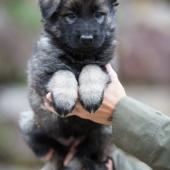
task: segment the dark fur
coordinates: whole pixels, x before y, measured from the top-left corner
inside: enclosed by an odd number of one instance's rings
[[[83,168],[93,170],[102,169],[106,169],[105,165],[102,162],[106,160],[108,156],[111,156],[113,147],[111,143],[111,127],[107,127],[93,123],[92,122],[75,117],[69,118],[62,118],[56,114],[47,112],[43,106],[45,97],[48,92],[51,91],[53,95],[53,104],[58,114],[66,116],[74,107],[76,98],[74,95],[70,98],[64,93],[69,90],[78,90],[75,89],[74,74],[80,88],[80,100],[84,107],[91,112],[97,110],[101,104],[104,90],[108,83],[109,79],[104,67],[113,57],[115,45],[115,7],[116,1],[112,0],[40,0],[40,5],[43,18],[44,30],[34,52],[34,54],[29,63],[28,76],[29,74],[29,99],[35,116],[27,122],[32,121],[27,130],[21,127],[26,139],[26,140],[37,156],[41,157],[45,155],[51,147],[56,149],[57,155],[58,169],[63,169],[62,165],[62,161],[68,150],[69,146],[64,146],[62,142],[59,141],[60,138],[64,139],[68,139],[71,137],[77,138],[84,137],[84,139],[78,148],[76,156],[81,163]],[[69,73],[72,77],[70,84],[70,89],[68,87],[61,92],[65,95],[65,100],[60,100],[58,92],[55,88],[57,85],[54,74],[62,70],[63,75],[68,75],[68,79],[70,78]],[[103,85],[99,91],[91,90],[93,91],[88,91],[92,83],[96,83],[101,80],[89,82],[86,89],[83,85],[89,78],[85,71],[92,70],[95,68],[101,75],[106,77],[106,79],[101,77]],[[67,83],[67,78],[63,77],[63,82]],[[103,19],[100,12],[106,13]],[[87,97],[84,98],[84,93],[87,93]],[[94,99],[96,94],[99,98]],[[90,76],[94,76],[92,71]],[[100,13],[96,13],[98,10]],[[60,74],[55,76],[60,76]]]

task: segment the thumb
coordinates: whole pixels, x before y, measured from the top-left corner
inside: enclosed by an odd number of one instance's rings
[[[111,80],[114,80],[116,78],[117,80],[118,77],[116,72],[115,72],[110,64],[107,64],[106,67],[106,69],[108,73],[110,76]]]

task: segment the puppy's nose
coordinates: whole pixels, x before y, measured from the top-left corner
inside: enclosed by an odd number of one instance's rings
[[[93,41],[94,38],[93,35],[81,35],[80,39],[82,43],[86,45],[90,45]]]

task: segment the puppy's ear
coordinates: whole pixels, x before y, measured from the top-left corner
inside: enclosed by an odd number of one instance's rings
[[[40,9],[41,9],[42,16],[44,19],[48,19],[49,18],[56,12],[61,0],[39,0]]]

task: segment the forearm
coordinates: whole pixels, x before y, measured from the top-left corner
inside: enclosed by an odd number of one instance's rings
[[[167,159],[169,158],[170,154],[170,119],[164,115],[132,99],[125,97],[118,104],[113,114],[113,139],[115,144],[122,149],[132,155],[136,157],[142,161],[146,163],[154,169],[157,170],[163,170],[170,169],[170,163]]]

